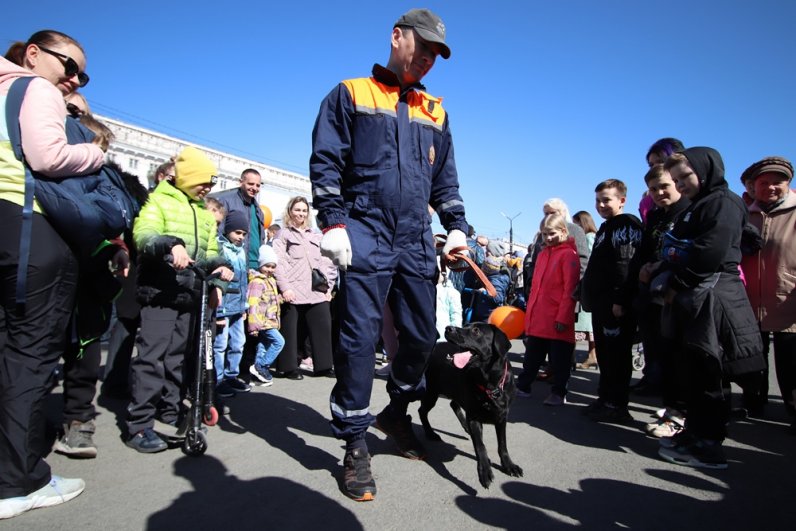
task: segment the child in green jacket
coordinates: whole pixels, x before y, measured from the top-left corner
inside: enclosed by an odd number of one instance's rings
[[[194,264],[208,272],[219,272],[222,281],[232,280],[232,273],[218,254],[216,238],[216,223],[211,213],[203,207],[203,200],[216,181],[216,168],[206,156],[196,148],[187,147],[179,155],[175,163],[175,182],[162,181],[150,195],[134,224],[133,235],[139,254],[137,299],[141,304],[141,328],[137,341],[138,356],[131,363],[131,402],[128,408],[127,426],[129,434],[127,445],[143,454],[164,451],[168,445],[152,430],[157,416],[164,423],[176,426],[182,415],[181,405],[184,394],[182,372],[186,353],[192,352],[191,322],[199,307],[199,285],[194,272],[187,266]],[[223,283],[217,283],[210,291],[210,306],[216,307],[221,296],[220,287]]]

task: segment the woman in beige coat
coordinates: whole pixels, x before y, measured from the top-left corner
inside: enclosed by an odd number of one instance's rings
[[[768,157],[752,165],[744,172],[744,176],[754,180],[755,202],[749,206],[750,222],[759,229],[762,239],[762,247],[757,253],[744,257],[742,264],[747,283],[747,293],[757,317],[767,353],[770,338],[773,334],[775,370],[781,393],[791,420],[790,429],[796,434],[796,319],[796,217],[796,194],[790,188],[794,168],[786,158]]]

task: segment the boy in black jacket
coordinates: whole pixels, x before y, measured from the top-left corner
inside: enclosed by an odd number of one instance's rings
[[[599,184],[595,189],[597,211],[605,220],[596,235],[590,258],[582,280],[581,293],[583,308],[592,313],[597,359],[600,369],[600,379],[597,400],[586,409],[585,414],[596,421],[621,422],[632,420],[627,408],[632,365],[632,350],[636,328],[635,318],[630,311],[633,283],[628,282],[630,262],[641,240],[642,232],[640,220],[634,216],[623,212],[627,190],[626,186],[621,180],[609,179]]]
[[[654,164],[644,177],[648,192],[656,207],[648,213],[644,226],[641,243],[631,263],[631,282],[638,279],[639,292],[636,297],[635,307],[638,313],[639,328],[644,347],[645,365],[644,377],[633,389],[640,394],[663,394],[663,404],[667,410],[658,421],[645,425],[647,434],[657,437],[670,437],[683,428],[684,394],[677,373],[677,367],[680,361],[678,345],[661,335],[661,312],[663,305],[663,294],[661,288],[662,253],[663,235],[672,229],[675,219],[690,205],[690,200],[678,191],[668,171],[664,169],[663,164]]]

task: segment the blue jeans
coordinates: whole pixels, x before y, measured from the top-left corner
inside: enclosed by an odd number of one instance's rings
[[[216,376],[219,383],[225,378],[234,378],[238,376],[240,363],[242,357],[245,341],[244,314],[238,314],[225,318],[225,325],[221,331],[216,335],[213,346],[215,362]]]
[[[269,367],[277,357],[284,347],[285,341],[278,329],[268,329],[266,330],[260,330],[258,336],[258,340],[255,363],[257,367]]]

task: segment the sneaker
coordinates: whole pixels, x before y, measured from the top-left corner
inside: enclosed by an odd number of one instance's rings
[[[249,371],[251,375],[256,379],[252,380],[256,385],[265,386],[269,386],[273,384],[273,378],[267,367],[263,366],[264,367],[259,366],[255,363],[250,366]]]
[[[671,448],[661,447],[658,453],[665,460],[675,464],[699,468],[718,469],[725,469],[728,467],[727,460],[720,442],[712,442],[702,439],[697,439],[689,444],[683,444]]]
[[[670,437],[664,437],[659,439],[659,446],[666,448],[673,448],[677,446],[686,445],[693,443],[698,439],[688,431],[684,429],[680,431],[676,434]]]
[[[234,396],[235,392],[229,384],[227,379],[225,379],[215,387],[216,396],[224,398],[229,398]]]
[[[587,413],[588,417],[596,422],[615,423],[624,423],[631,422],[633,419],[626,407],[616,407],[605,403],[601,408],[593,410],[591,413]]]
[[[566,404],[566,398],[562,396],[558,395],[554,393],[552,393],[543,401],[543,405],[550,406],[561,406]]]
[[[141,453],[156,453],[166,450],[168,446],[166,442],[161,439],[154,431],[152,428],[147,428],[135,434],[126,441],[126,445]]]
[[[343,462],[344,470],[344,486],[345,494],[357,501],[371,501],[375,498],[376,492],[376,485],[371,472],[370,465],[370,456],[366,450],[360,448],[356,448],[345,454]]]
[[[54,451],[71,457],[82,458],[95,458],[97,454],[97,448],[93,441],[92,437],[95,432],[95,425],[93,421],[89,421],[84,423],[79,421],[72,421],[71,423],[64,425],[64,432],[63,436],[56,440],[53,447]]]
[[[391,370],[391,366],[389,362],[388,362],[381,364],[381,367],[375,370],[375,375],[381,377],[388,377],[390,374]]]
[[[314,370],[314,365],[313,361],[311,357],[309,357],[301,360],[299,367],[302,370],[309,372],[313,372]]]
[[[672,437],[682,431],[684,427],[671,420],[667,419],[660,419],[659,421],[651,423],[645,424],[645,431],[649,436],[659,438],[667,437]]]
[[[377,415],[373,426],[387,435],[393,438],[398,447],[399,453],[404,457],[415,460],[421,460],[425,458],[426,450],[417,438],[414,433],[411,421],[411,416],[407,415],[401,418],[394,418],[386,409]]]
[[[81,479],[70,479],[52,475],[49,483],[43,487],[26,496],[8,498],[0,500],[0,519],[12,518],[32,509],[54,506],[67,502],[81,494],[85,488],[85,482]]]
[[[226,383],[229,388],[235,393],[243,393],[251,391],[251,386],[238,378],[234,377],[235,378],[225,378],[222,383]]]

